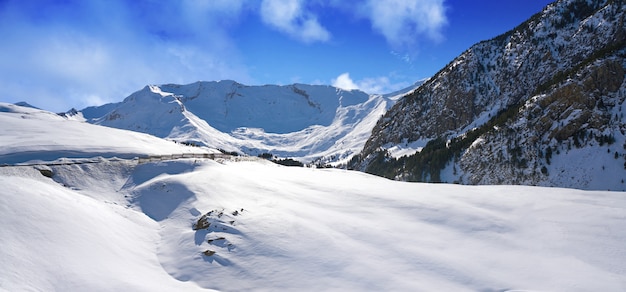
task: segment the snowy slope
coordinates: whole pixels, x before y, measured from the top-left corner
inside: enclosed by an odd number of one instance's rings
[[[626,287],[626,251],[622,248],[626,235],[626,197],[624,193],[594,192],[552,188],[493,186],[477,187],[396,182],[356,172],[284,167],[265,162],[226,162],[179,160],[135,165],[125,161],[81,166],[77,165],[53,166],[54,180],[46,178],[31,168],[0,168],[0,183],[5,187],[0,206],[0,223],[3,227],[0,243],[0,261],[13,268],[0,270],[0,289],[14,290],[194,290],[200,287],[228,291],[306,290],[369,291],[623,291]],[[191,228],[204,213],[210,228],[195,231]],[[112,171],[119,179],[108,180]],[[216,252],[209,256],[201,254],[207,250]]]
[[[50,181],[37,173],[30,174],[23,169],[19,176],[0,175],[0,182],[3,186],[3,192],[0,198],[0,222],[2,229],[0,239],[0,259],[4,267],[0,273],[0,290],[5,291],[186,291],[201,290],[195,283],[176,281],[161,268],[158,257],[158,225],[141,214],[128,209],[84,196]]]
[[[106,126],[148,133],[159,137],[254,155],[267,152],[283,157],[294,157],[307,162],[318,159],[329,162],[343,162],[361,150],[378,118],[406,91],[391,96],[369,95],[359,91],[346,91],[334,87],[299,84],[284,86],[267,85],[263,86],[247,86],[231,81],[199,82],[186,85],[172,85],[148,86],[126,98],[123,102],[85,109],[80,112],[88,122]]]
[[[255,161],[183,159],[138,164],[137,160],[102,159],[96,163],[48,165],[50,179],[38,171],[45,166],[0,166],[0,260],[6,268],[0,270],[0,291],[191,291],[209,289],[225,291],[266,291],[270,290],[313,291],[622,291],[626,290],[626,197],[624,192],[585,191],[553,188],[503,186],[467,186],[397,182],[357,172],[332,169],[288,168],[259,159]],[[126,155],[130,149],[143,149],[144,153],[159,143],[164,147],[170,143],[153,137],[61,119],[47,112],[4,105],[0,117],[12,130],[1,130],[0,139],[6,145],[25,139],[23,146],[32,153],[31,162],[64,154],[63,148],[91,155],[106,147],[114,158]],[[208,228],[194,230],[204,215]],[[68,134],[78,131],[84,139],[67,138]],[[122,138],[130,146],[116,147],[115,141]],[[158,151],[181,151],[180,145]]]
[[[51,161],[61,158],[71,158],[75,159],[99,157],[110,158],[114,157],[123,158],[131,158],[139,156],[188,153],[213,153],[217,151],[205,148],[188,147],[145,134],[93,125],[81,122],[68,120],[55,114],[46,111],[4,103],[0,103],[0,138],[0,164],[11,164],[38,161]]]

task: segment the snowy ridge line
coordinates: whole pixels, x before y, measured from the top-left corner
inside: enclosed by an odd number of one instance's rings
[[[240,161],[255,161],[262,160],[262,158],[251,156],[235,156],[230,154],[218,153],[186,153],[182,154],[160,155],[149,156],[137,158],[139,164],[151,162],[171,160],[193,158],[207,159],[216,160],[226,160],[239,162]]]
[[[82,160],[49,162],[31,163],[26,163],[8,164],[6,163],[0,164],[0,167],[17,167],[40,166],[55,166],[70,165],[91,164],[107,162],[132,161],[137,161],[138,164],[153,162],[174,160],[181,159],[200,159],[223,160],[236,161],[234,162],[245,161],[256,161],[262,158],[260,158],[249,156],[234,156],[229,154],[217,153],[185,153],[181,154],[155,155],[148,156],[136,157],[129,159],[115,157],[111,158],[96,157],[86,158],[79,158]]]
[[[231,159],[232,155],[220,153],[185,153],[181,154],[156,155],[135,158],[138,160],[138,164],[156,161],[173,160],[187,158],[203,158],[215,160],[216,159]]]

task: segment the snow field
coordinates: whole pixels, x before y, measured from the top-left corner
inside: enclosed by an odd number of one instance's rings
[[[148,291],[183,290],[188,291],[199,288],[194,284],[175,281],[161,269],[157,257],[158,225],[139,213],[78,194],[51,181],[15,176],[1,175],[0,180],[4,190],[0,199],[0,224],[2,228],[0,239],[0,260],[5,268],[0,271],[0,290],[13,291]]]
[[[3,174],[0,178],[10,195],[2,197],[2,226],[11,226],[2,237],[2,261],[16,268],[0,274],[2,289],[24,288],[25,283],[34,289],[51,290],[108,290],[112,287],[144,290],[161,287],[192,289],[200,287],[225,291],[246,290],[303,290],[504,291],[513,289],[547,291],[622,291],[626,286],[623,242],[626,237],[626,197],[620,192],[590,192],[566,189],[506,186],[464,186],[401,183],[350,171],[282,167],[267,162],[217,162],[191,159],[143,164],[138,166],[101,164],[79,169],[75,166],[53,166],[57,183],[30,170],[30,175]],[[202,215],[209,213],[210,228],[194,231],[193,226]],[[121,169],[119,177],[109,180],[93,179]],[[205,250],[216,251],[212,256],[202,255]]]

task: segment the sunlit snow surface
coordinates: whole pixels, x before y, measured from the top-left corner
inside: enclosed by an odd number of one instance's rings
[[[186,291],[212,289],[232,291],[626,291],[626,193],[620,192],[584,191],[568,189],[506,186],[465,186],[398,182],[350,171],[283,167],[262,160],[246,161],[187,159],[137,164],[136,160],[101,159],[99,163],[47,166],[54,174],[50,179],[31,166],[0,166],[0,264],[0,291]],[[123,131],[106,132],[82,130],[83,140],[48,134],[94,126],[73,121],[46,122],[48,118],[31,118],[41,133],[22,131],[33,135],[23,147],[43,153],[83,148],[81,153],[93,153]],[[22,122],[6,117],[17,113],[0,112],[0,116],[15,131],[0,130],[2,140],[20,144],[17,133]],[[211,225],[207,229],[193,230],[194,223],[204,214]],[[140,148],[142,136],[128,135],[128,144]],[[128,149],[111,147],[119,158]],[[41,143],[56,145],[53,150],[37,144]],[[209,257],[204,251],[215,251]]]
[[[88,168],[77,166],[56,166],[54,180],[43,177],[31,168],[2,168],[0,178],[4,190],[0,200],[2,230],[0,260],[7,268],[0,271],[0,287],[10,291],[27,289],[58,290],[148,290],[208,288],[230,291],[253,290],[285,290],[504,291],[511,289],[550,291],[623,291],[626,286],[626,250],[622,247],[626,236],[626,198],[623,193],[595,192],[561,189],[503,186],[478,187],[401,183],[354,172],[283,167],[264,162],[227,162],[179,160],[135,166],[126,162],[95,164]],[[213,210],[210,229],[195,231],[191,227],[201,216]],[[107,179],[112,169],[123,179]],[[202,255],[205,250],[216,251],[212,256]]]

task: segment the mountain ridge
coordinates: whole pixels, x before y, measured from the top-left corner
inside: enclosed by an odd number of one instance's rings
[[[609,169],[614,181],[604,187],[611,189],[623,189],[624,169],[618,158],[625,156],[614,144],[608,151],[617,158],[602,165],[594,165],[593,174],[576,174],[574,170],[579,166],[566,163],[558,167],[536,157],[544,156],[549,146],[553,153],[567,153],[576,139],[573,134],[580,131],[603,140],[610,138],[619,143],[624,140],[621,119],[603,119],[599,124],[594,117],[619,114],[623,100],[624,41],[626,37],[623,1],[577,1],[561,0],[553,3],[514,29],[495,38],[476,44],[457,57],[420,88],[394,105],[376,125],[362,152],[351,161],[349,167],[399,180],[439,182],[443,181],[470,184],[533,184],[581,188],[604,188],[594,181],[604,181],[602,171]],[[390,150],[421,140],[415,152],[404,157],[396,157]],[[532,119],[519,113],[542,99],[544,103],[532,115]],[[581,119],[559,117],[558,112],[584,112]],[[486,152],[476,153],[476,141],[486,141],[490,146]],[[584,90],[558,90],[576,83],[584,84]],[[606,151],[601,145],[588,143],[580,146]],[[491,159],[494,149],[504,149],[497,159]],[[569,181],[558,177],[561,171],[569,173]],[[514,131],[515,135],[493,134],[497,132]],[[548,104],[541,96],[552,95]],[[619,78],[605,78],[612,74]],[[553,95],[554,90],[562,94]],[[569,129],[561,132],[560,127]]]
[[[84,120],[91,123],[118,128],[148,133],[159,137],[195,145],[206,146],[253,155],[268,153],[282,157],[296,158],[306,163],[337,164],[345,163],[356,153],[360,151],[377,119],[406,91],[413,90],[416,85],[394,95],[370,95],[357,90],[347,90],[325,85],[308,85],[304,84],[249,86],[230,80],[197,82],[185,85],[170,84],[160,85],[149,85],[125,98],[122,102],[87,108],[80,111]]]
[[[328,163],[400,180],[473,184],[524,184],[598,189],[601,173],[608,168],[614,175],[608,189],[625,189],[621,158],[626,156],[616,145],[625,141],[620,113],[624,94],[623,59],[626,34],[624,1],[602,0],[585,1],[561,0],[553,3],[513,29],[498,36],[475,44],[422,84],[409,88],[394,95],[373,95],[331,87],[300,84],[286,85],[245,86],[234,81],[200,82],[184,85],[169,84],[147,86],[119,103],[84,109],[81,114],[91,123],[149,133],[167,139],[255,155],[267,153],[322,165]],[[552,160],[545,159],[546,153],[567,154],[573,146],[613,153],[614,160],[593,166],[594,175],[572,173],[577,166],[566,163],[551,165]],[[569,118],[559,116],[559,112],[580,114]],[[481,145],[488,145],[488,152],[479,151]],[[504,151],[496,155],[490,152],[495,148]],[[501,131],[517,133],[503,135]],[[612,120],[604,116],[618,116]],[[569,180],[562,178],[568,172]],[[611,74],[622,78],[609,78]]]

